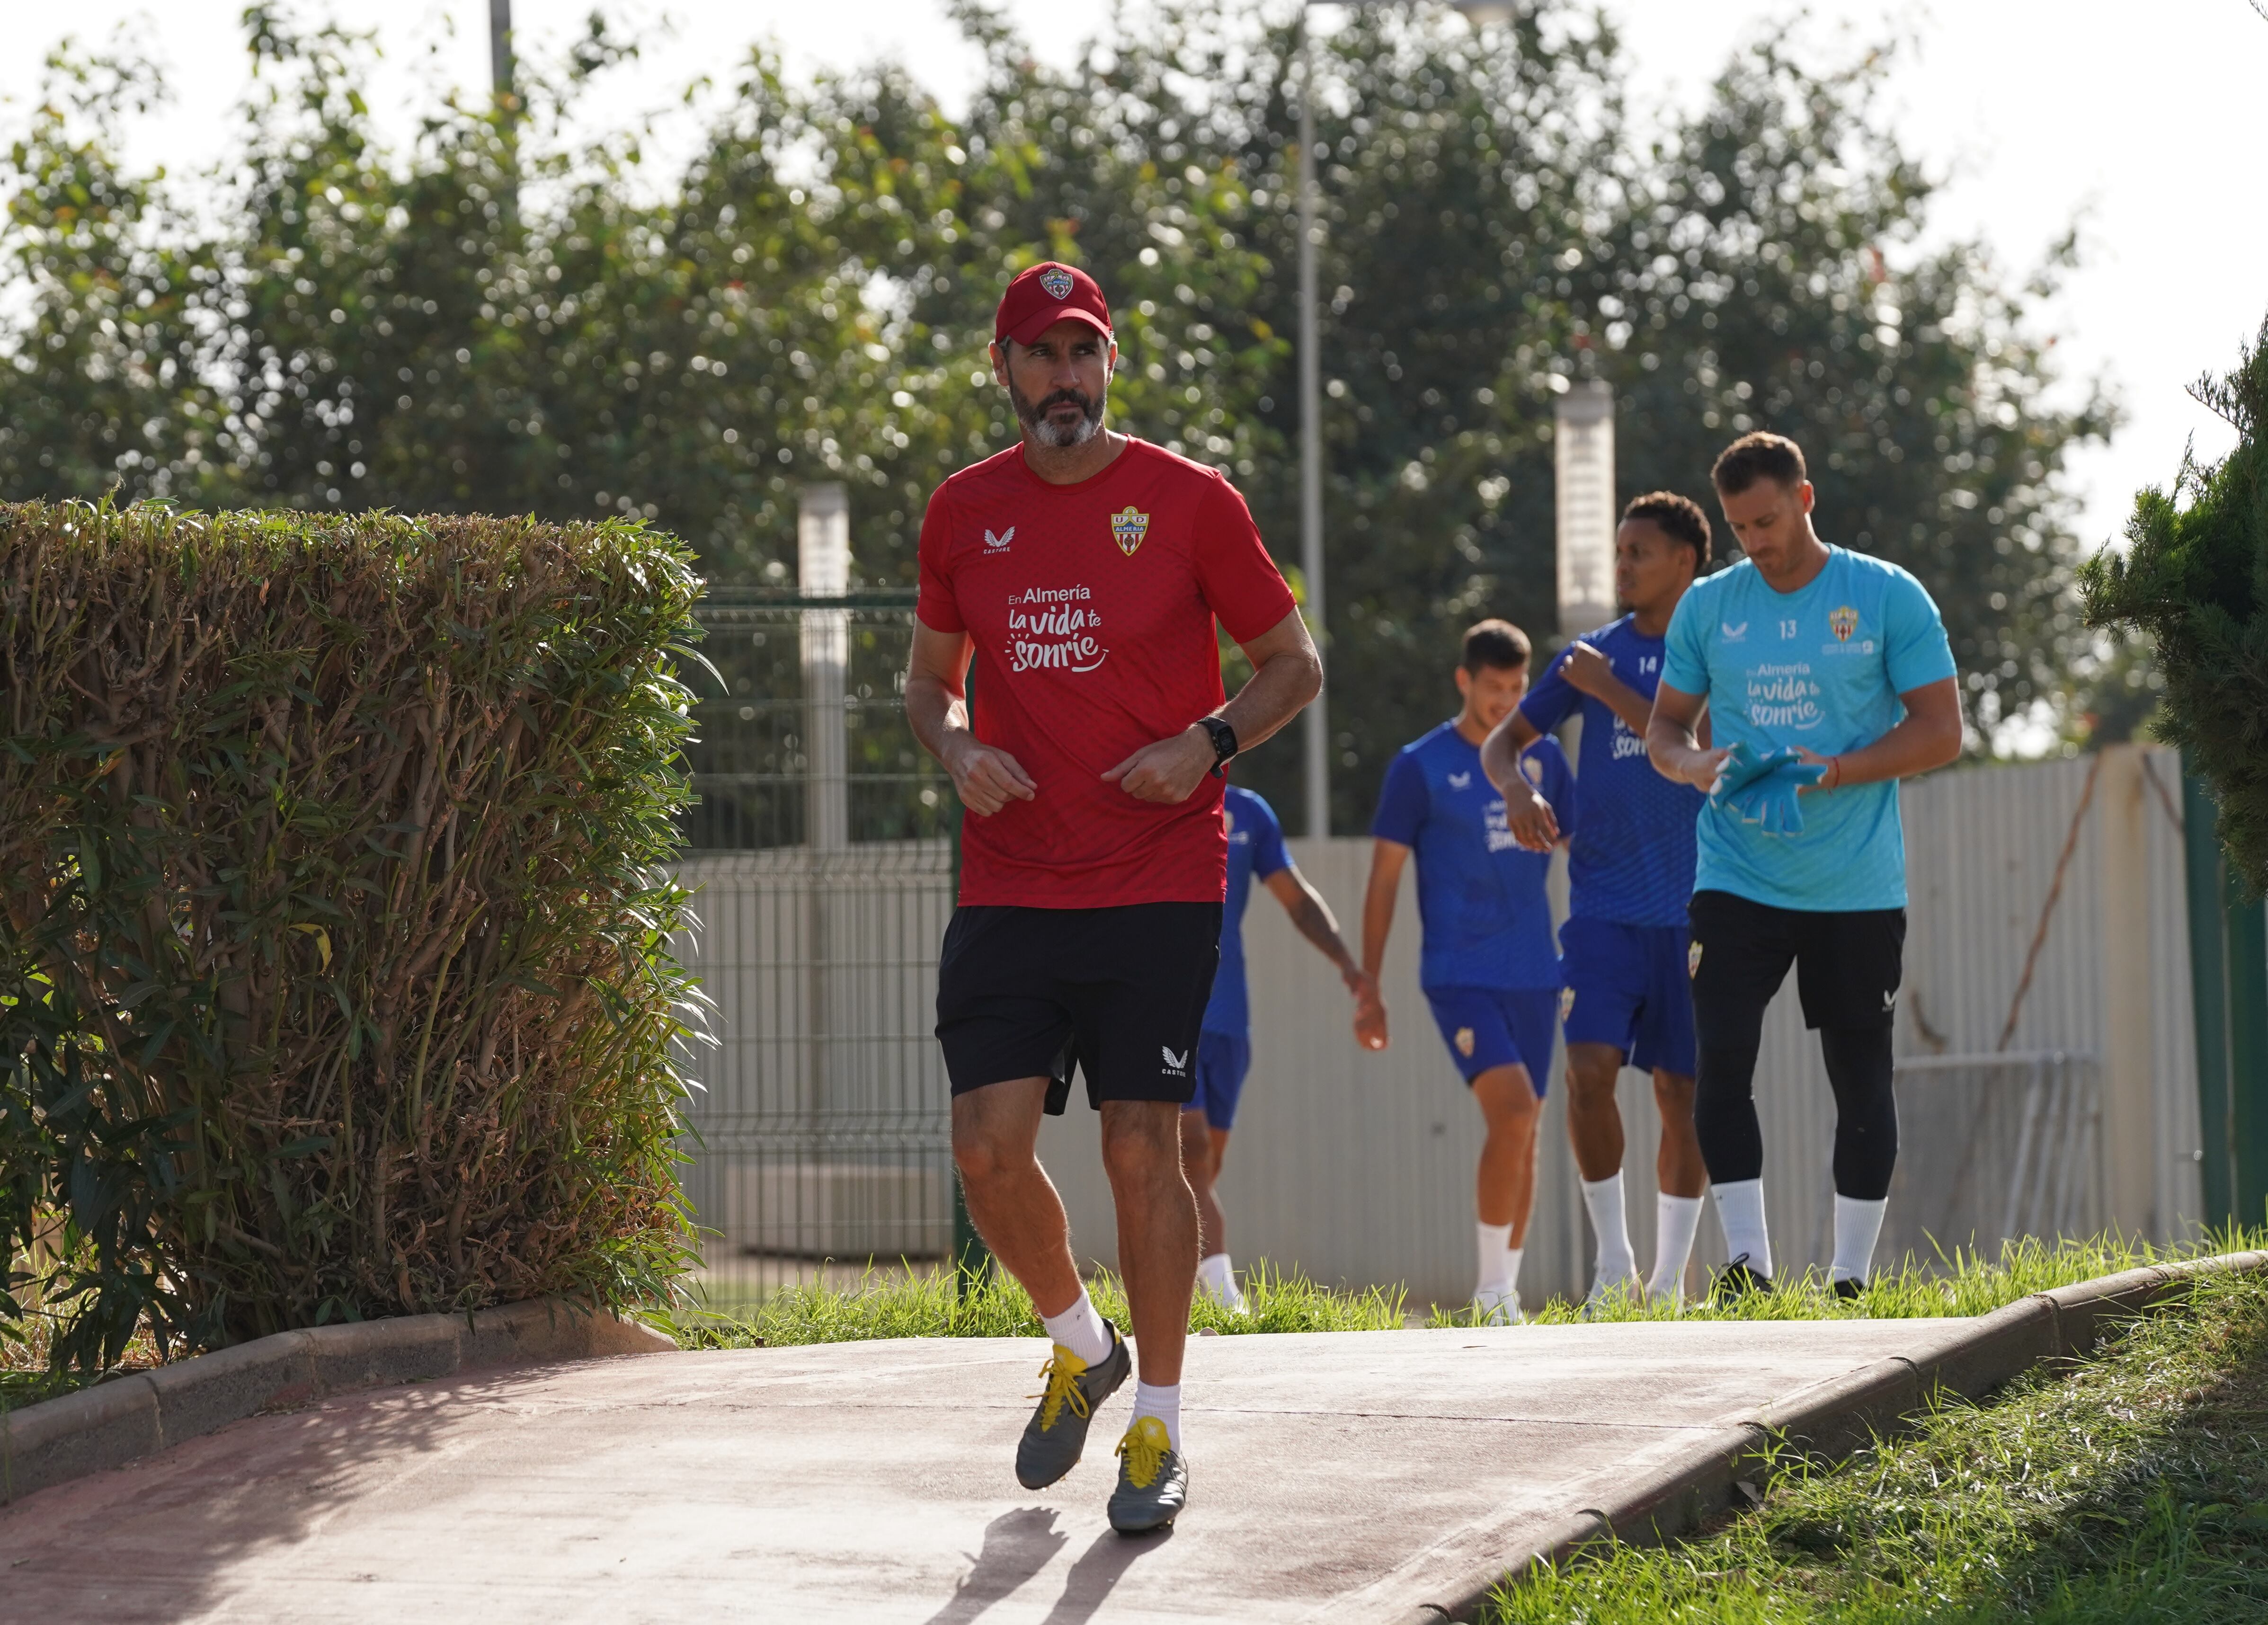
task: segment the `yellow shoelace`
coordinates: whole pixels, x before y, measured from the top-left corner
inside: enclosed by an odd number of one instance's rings
[[[1164,1423],[1155,1416],[1137,1418],[1117,1445],[1116,1453],[1124,1460],[1127,1480],[1135,1488],[1147,1489],[1156,1482],[1162,1468],[1164,1457],[1170,1448],[1170,1440]]]
[[[1087,1368],[1086,1363],[1064,1346],[1057,1343],[1049,1362],[1040,1369],[1045,1386],[1040,1425],[1044,1432],[1054,1428],[1066,1402],[1077,1416],[1086,1417],[1090,1415],[1089,1403],[1075,1381]]]

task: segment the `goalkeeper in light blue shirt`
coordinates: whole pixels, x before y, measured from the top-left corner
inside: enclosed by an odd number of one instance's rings
[[[1955,760],[1962,741],[1955,669],[1937,607],[1917,579],[1897,566],[1822,542],[1811,524],[1814,496],[1800,448],[1779,435],[1756,432],[1734,442],[1712,470],[1719,505],[1746,557],[1691,586],[1673,614],[1646,743],[1653,766],[1666,776],[1715,793],[1700,814],[1690,955],[1697,1048],[1695,1127],[1732,1260],[1717,1281],[1719,1296],[1771,1286],[1772,1263],[1761,1183],[1764,1149],[1751,1090],[1765,1009],[1793,965],[1807,1025],[1817,1032],[1836,1104],[1834,1284],[1841,1297],[1863,1292],[1897,1151],[1890,1039],[1902,967],[1906,881],[1896,781]],[[1705,704],[1713,732],[1712,749],[1694,735]]]

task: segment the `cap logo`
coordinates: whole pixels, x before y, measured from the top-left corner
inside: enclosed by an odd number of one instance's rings
[[[1074,280],[1071,272],[1061,266],[1050,266],[1042,271],[1038,279],[1040,284],[1046,292],[1057,300],[1066,299],[1074,290]]]
[[[1110,516],[1109,521],[1115,540],[1123,554],[1131,557],[1145,539],[1151,516],[1138,511],[1130,504],[1126,508]]]

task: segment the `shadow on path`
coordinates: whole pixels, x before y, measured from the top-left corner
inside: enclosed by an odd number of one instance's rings
[[[1139,1558],[1162,1551],[1174,1535],[1170,1525],[1163,1532],[1131,1537],[1108,1530],[1099,1535],[1075,1563],[1066,1577],[1064,1589],[1042,1625],[1082,1625],[1094,1614],[1131,1565]]]
[[[974,1568],[960,1583],[953,1597],[924,1625],[966,1625],[994,1603],[1005,1598],[1038,1573],[1069,1540],[1068,1533],[1054,1527],[1058,1512],[1052,1509],[1026,1506],[998,1516],[987,1524],[979,1552],[973,1559]]]

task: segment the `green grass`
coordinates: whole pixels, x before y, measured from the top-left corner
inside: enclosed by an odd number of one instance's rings
[[[2147,1264],[2268,1246],[2268,1230],[2216,1232],[2193,1244],[2164,1247],[2108,1238],[2048,1244],[2030,1239],[2008,1245],[1994,1261],[1961,1251],[1925,1261],[1911,1257],[1880,1276],[1863,1299],[1837,1301],[1822,1276],[1787,1280],[1778,1290],[1724,1305],[1687,1305],[1681,1318],[1704,1320],[1796,1320],[1977,1316],[2034,1291],[2070,1284]],[[1027,1296],[1013,1282],[994,1276],[963,1298],[949,1274],[919,1274],[907,1268],[871,1270],[854,1286],[809,1285],[782,1288],[757,1303],[705,1306],[655,1317],[653,1322],[690,1349],[772,1346],[915,1336],[1038,1336],[1042,1329]],[[1251,1314],[1233,1317],[1204,1298],[1192,1305],[1191,1329],[1231,1334],[1401,1329],[1410,1320],[1402,1288],[1340,1290],[1259,1265],[1249,1271],[1244,1286]],[[1682,1312],[1624,1299],[1587,1318],[1604,1321],[1668,1319]],[[1099,1308],[1123,1327],[1128,1323],[1122,1283],[1106,1272],[1092,1286]],[[1580,1305],[1554,1299],[1533,1314],[1536,1324],[1565,1324],[1586,1318]],[[1435,1308],[1424,1322],[1433,1328],[1470,1324],[1467,1312]]]
[[[1837,1299],[1823,1273],[1783,1276],[1771,1293],[1753,1293],[1728,1304],[1689,1303],[1681,1310],[1627,1296],[1586,1314],[1580,1304],[1554,1298],[1531,1314],[1535,1324],[1565,1324],[1580,1320],[1896,1319],[1982,1315],[2033,1292],[2069,1285],[2146,1265],[2268,1247],[2268,1229],[2237,1228],[2213,1232],[2191,1243],[2163,1246],[2109,1236],[2047,1243],[2030,1238],[2007,1244],[1993,1260],[1961,1248],[1925,1260],[1912,1255],[1879,1271],[1863,1297],[1849,1302]],[[1469,1312],[1435,1309],[1426,1324],[1437,1327],[1469,1325]]]
[[[909,1268],[901,1272],[873,1270],[849,1290],[821,1285],[783,1288],[758,1304],[718,1312],[695,1310],[677,1312],[655,1321],[687,1348],[782,1346],[880,1338],[1039,1336],[1042,1329],[1027,1296],[1016,1283],[995,1274],[962,1296],[951,1275],[917,1275]],[[1301,1277],[1282,1276],[1262,1266],[1249,1272],[1243,1284],[1250,1314],[1237,1317],[1203,1299],[1192,1306],[1191,1327],[1230,1334],[1401,1329],[1406,1323],[1405,1295],[1401,1290],[1336,1290]],[[1130,1324],[1122,1282],[1106,1272],[1090,1284],[1098,1309],[1123,1328]]]
[[[2228,1625],[2268,1618],[2268,1279],[2220,1275],[2203,1278],[2188,1299],[2129,1329],[2102,1359],[2066,1374],[2040,1371],[2014,1381],[1986,1405],[1949,1404],[1929,1414],[1914,1437],[1876,1445],[1837,1469],[1788,1463],[1759,1508],[1684,1546],[1652,1549],[1617,1547],[1498,1592],[1489,1616],[1498,1625],[1986,1625],[2018,1621],[2081,1625],[2146,1621],[2170,1625]]]

